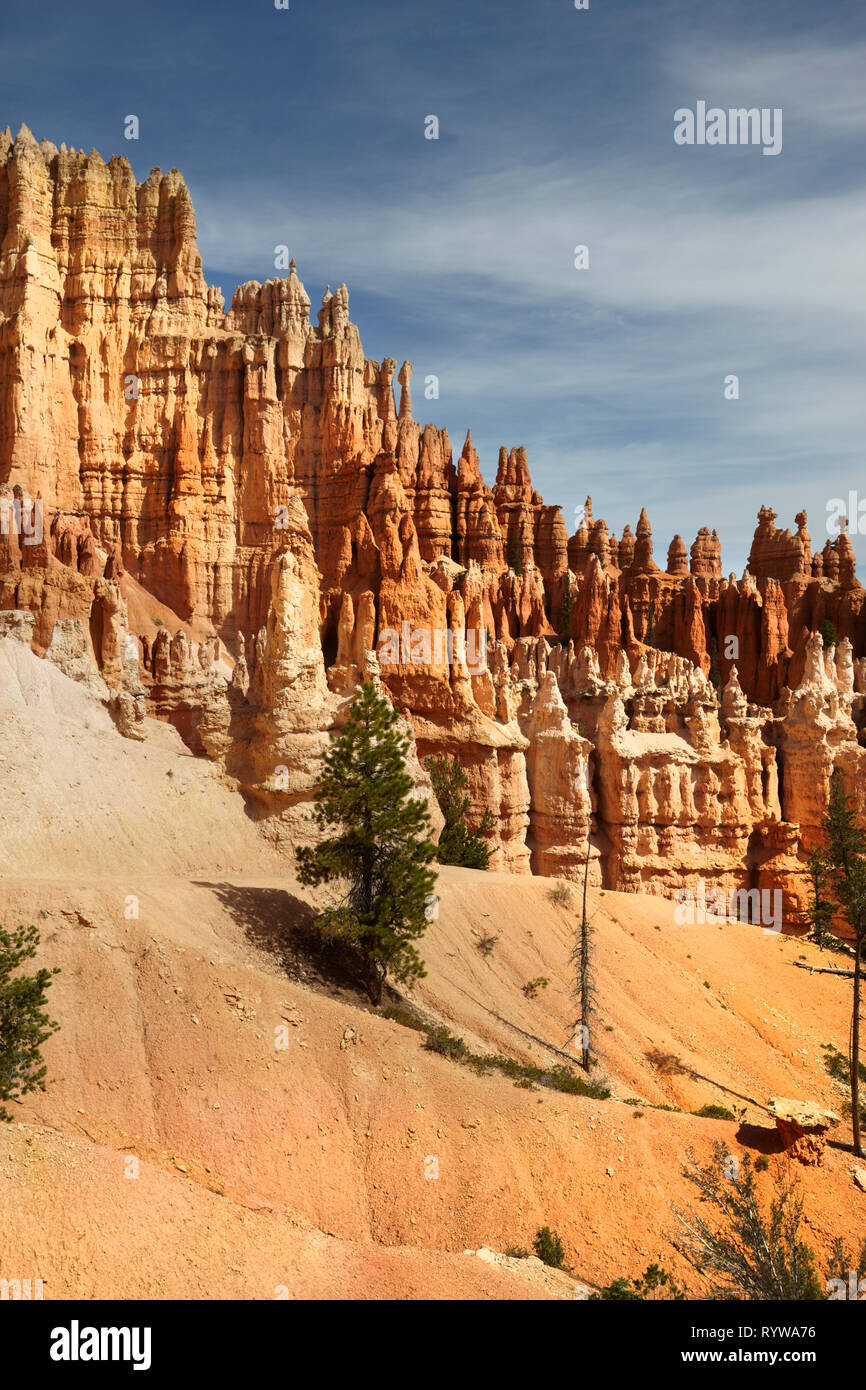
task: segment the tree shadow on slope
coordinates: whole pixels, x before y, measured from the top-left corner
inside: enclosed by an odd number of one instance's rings
[[[661,1076],[684,1076],[694,1080],[705,1081],[731,1097],[748,1103],[770,1115],[770,1108],[752,1097],[748,1097],[697,1071],[684,1062],[675,1054],[656,1048],[644,1053],[645,1058]],[[786,1152],[784,1141],[775,1125],[766,1127],[749,1123],[741,1120],[736,1135],[737,1141],[744,1147],[768,1156],[777,1155]],[[826,1136],[826,1146],[844,1152],[851,1152],[851,1144]]]
[[[286,890],[266,887],[241,886],[225,882],[198,881],[197,886],[211,890],[245,934],[252,945],[272,957],[288,977],[331,994],[336,991],[348,993],[361,1003],[367,999],[358,983],[358,962],[350,947],[338,940],[324,937],[315,927],[316,909],[309,903]]]
[[[683,1076],[692,1080],[706,1082],[726,1095],[738,1100],[752,1105],[768,1113],[767,1107],[753,1097],[738,1092],[711,1077],[702,1074],[686,1063],[674,1053],[667,1053],[658,1048],[653,1048],[644,1053],[645,1060],[661,1075],[670,1077]]]

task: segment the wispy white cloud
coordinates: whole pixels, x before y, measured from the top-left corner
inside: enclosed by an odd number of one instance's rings
[[[300,205],[287,195],[275,202],[273,189],[256,184],[224,204],[208,190],[198,197],[200,236],[206,260],[242,274],[253,260],[260,263],[278,241],[315,249],[316,264],[331,263],[367,289],[393,296],[436,283],[456,296],[465,289],[473,299],[505,292],[516,310],[537,302],[614,310],[626,315],[736,309],[797,315],[810,310],[859,318],[866,302],[866,278],[856,275],[866,234],[866,191],[737,203],[721,182],[698,202],[684,187],[684,172],[648,173],[624,161],[614,187],[610,168],[596,179],[592,169],[574,175],[523,167],[455,187],[443,211],[439,189],[421,190],[393,204],[372,191],[366,202],[356,197],[346,201],[326,190]],[[577,272],[572,259],[575,244],[589,245],[590,269]]]
[[[314,302],[326,278],[376,299],[376,326],[399,324],[407,339],[384,349],[442,377],[442,398],[416,401],[416,413],[449,425],[456,443],[470,424],[489,477],[497,443],[525,442],[538,487],[569,514],[591,490],[618,531],[644,501],[654,505],[664,546],[675,529],[688,538],[704,523],[724,531],[730,567],[741,569],[758,505],[771,501],[788,524],[805,503],[822,542],[827,499],[866,479],[860,460],[866,413],[862,383],[866,289],[861,257],[866,233],[866,187],[832,171],[833,142],[866,126],[862,77],[866,46],[755,48],[686,42],[660,47],[652,107],[659,135],[637,148],[622,140],[614,153],[591,143],[573,148],[568,159],[539,158],[533,131],[509,141],[510,163],[459,161],[419,139],[417,158],[399,181],[343,189],[323,171],[300,189],[284,190],[257,174],[244,185],[193,187],[204,261],[242,278],[269,276],[275,244],[290,245]],[[759,150],[678,150],[660,92],[675,89],[727,103],[785,106],[786,146],[781,160],[761,160]],[[731,371],[741,378],[741,400],[724,402],[721,381]],[[575,270],[572,251],[579,242],[590,246],[590,270]],[[782,166],[787,158],[798,162],[796,180]]]
[[[663,45],[659,50],[661,65],[670,78],[681,83],[685,89],[723,105],[783,105],[786,121],[800,130],[853,138],[866,132],[866,41],[833,44],[817,42],[814,33],[796,39],[779,37],[755,44],[746,37],[739,43],[722,42],[711,45],[690,38]]]

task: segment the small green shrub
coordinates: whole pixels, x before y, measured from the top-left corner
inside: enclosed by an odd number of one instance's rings
[[[463,1039],[455,1036],[443,1025],[425,1028],[426,1037],[423,1045],[426,1049],[454,1060],[463,1060],[471,1055]]]
[[[570,886],[560,881],[549,893],[549,899],[554,905],[564,909],[570,908],[572,901],[572,892]]]
[[[379,1015],[415,1031],[424,1031],[426,1026],[422,1019],[408,1010],[395,1006],[389,1006],[379,1010]]]
[[[639,1280],[629,1280],[624,1277],[618,1278],[595,1294],[591,1294],[589,1301],[642,1301],[650,1299],[655,1300],[661,1297],[667,1300],[680,1301],[685,1300],[685,1294],[674,1282],[666,1270],[656,1264],[651,1264],[646,1270]]]
[[[664,1104],[648,1102],[637,1098],[627,1098],[624,1102],[626,1105],[675,1113],[682,1113],[679,1107]]]
[[[523,992],[527,998],[531,999],[535,998],[540,989],[548,988],[549,982],[549,978],[542,976],[538,976],[526,983],[523,987]]]
[[[733,1121],[736,1117],[732,1111],[723,1106],[716,1104],[706,1104],[699,1110],[692,1113],[699,1117]]]
[[[610,1089],[599,1083],[591,1082],[564,1065],[558,1065],[548,1068],[522,1063],[500,1054],[476,1054],[469,1049],[462,1038],[457,1038],[443,1025],[421,1025],[425,1036],[424,1048],[468,1066],[479,1075],[488,1075],[492,1071],[498,1071],[512,1080],[523,1089],[532,1089],[535,1084],[565,1093],[579,1095],[599,1100],[609,1099]]]
[[[597,1099],[607,1099],[610,1095],[609,1089],[587,1081],[563,1065],[557,1065],[545,1074],[549,1084],[554,1089],[569,1094],[588,1096]]]
[[[824,1059],[825,1070],[834,1079],[849,1087],[851,1083],[851,1070],[848,1058],[843,1054],[832,1044],[823,1044],[821,1049],[827,1053]],[[859,1062],[858,1071],[861,1080],[866,1081],[866,1064]]]
[[[553,1268],[560,1269],[566,1268],[564,1262],[565,1254],[562,1242],[558,1234],[546,1225],[538,1229],[533,1242],[533,1247],[537,1256],[545,1264]]]

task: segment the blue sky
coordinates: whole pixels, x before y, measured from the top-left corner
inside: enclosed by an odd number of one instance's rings
[[[595,0],[582,12],[569,0],[292,0],[286,12],[263,0],[232,4],[56,4],[5,13],[0,44],[4,77],[0,125],[27,123],[37,137],[128,156],[141,179],[155,166],[181,169],[192,191],[206,276],[230,297],[236,283],[274,275],[274,246],[288,244],[316,310],[325,284],[346,283],[368,357],[413,361],[415,416],[447,427],[458,453],[468,425],[492,483],[499,444],[526,446],[535,485],[548,501],[561,503],[569,528],[587,492],[617,534],[647,505],[660,561],[675,530],[689,542],[702,523],[719,528],[725,568],[742,571],[758,506],[769,502],[787,526],[805,504],[814,542],[824,543],[828,501],[854,490],[866,505],[864,351],[866,347],[866,25],[861,4],[729,0],[723,5]],[[700,101],[719,107],[782,107],[783,152],[766,158],[758,147],[675,145],[674,110]],[[140,118],[139,141],[122,138],[127,114]],[[724,400],[724,377],[740,378],[740,400]],[[425,116],[439,116],[440,140],[424,139]],[[438,375],[440,398],[424,400],[423,378]],[[573,268],[577,244],[589,246],[589,270]],[[866,534],[853,538],[863,574]]]

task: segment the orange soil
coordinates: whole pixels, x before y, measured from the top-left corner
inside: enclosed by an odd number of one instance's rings
[[[420,1034],[371,1012],[353,995],[287,976],[273,947],[282,926],[303,908],[304,892],[258,835],[239,799],[209,765],[190,757],[171,728],[150,723],[147,744],[124,742],[86,692],[14,642],[0,643],[0,710],[4,724],[0,922],[36,922],[42,933],[41,959],[62,968],[49,994],[61,1029],[45,1047],[50,1088],[13,1107],[16,1123],[0,1128],[0,1278],[44,1278],[46,1297],[573,1298],[574,1281],[530,1261],[491,1262],[465,1251],[526,1245],[544,1222],[560,1232],[574,1277],[597,1285],[660,1258],[696,1296],[702,1283],[670,1250],[671,1201],[688,1197],[679,1167],[689,1148],[703,1156],[718,1137],[735,1151],[774,1152],[774,1129],[762,1106],[773,1093],[840,1107],[842,1094],[823,1069],[822,1042],[846,1049],[849,983],[793,968],[798,957],[827,964],[814,947],[743,925],[677,927],[664,900],[593,892],[600,1049],[615,1100],[599,1101],[519,1086],[499,1074],[484,1076],[423,1049]],[[412,993],[417,1006],[480,1050],[548,1065],[570,1046],[570,944],[578,905],[557,906],[550,881],[446,868],[439,877],[440,910],[423,943],[429,974]],[[820,1169],[800,1168],[810,1241],[823,1253],[834,1235],[866,1232],[866,1198],[854,1185],[844,1125]],[[743,1125],[623,1103],[633,1097],[689,1111],[708,1103],[746,1108]],[[522,986],[539,975],[551,982],[529,999]],[[498,938],[487,957],[476,946],[482,935]]]

